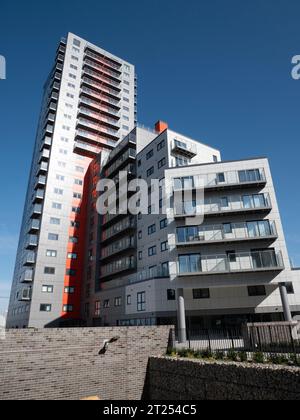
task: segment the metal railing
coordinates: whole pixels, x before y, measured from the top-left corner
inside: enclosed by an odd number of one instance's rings
[[[180,276],[201,275],[250,271],[279,270],[284,269],[284,265],[281,251],[277,252],[277,253],[272,250],[268,250],[264,251],[260,251],[239,253],[212,255],[206,256],[198,254],[186,255],[179,256],[178,267],[178,275]]]
[[[235,240],[260,239],[272,237],[277,237],[277,231],[275,222],[270,223],[270,222],[266,220],[264,221],[243,223],[229,223],[226,228],[223,224],[191,227],[177,228],[177,245],[184,244],[204,242],[233,241]]]
[[[285,354],[300,354],[300,340],[296,330],[295,326],[283,323],[262,324],[261,325],[255,324],[245,324],[239,327],[201,328],[193,327],[186,329],[187,341],[182,343],[178,343],[179,335],[177,329],[173,329],[171,333],[171,347],[178,349],[190,349],[196,351],[207,351],[215,354],[222,353],[224,357],[230,351],[252,353],[261,352],[268,355]]]

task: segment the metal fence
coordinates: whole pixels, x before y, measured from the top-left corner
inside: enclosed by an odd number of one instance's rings
[[[295,354],[300,355],[300,341],[295,326],[289,325],[266,325],[249,324],[236,328],[194,329],[187,329],[187,341],[183,343],[178,343],[178,332],[174,329],[172,332],[172,347],[178,349],[190,349],[196,351],[204,351],[217,352],[222,351],[224,352],[232,350],[242,352],[252,353],[259,352],[271,354]]]

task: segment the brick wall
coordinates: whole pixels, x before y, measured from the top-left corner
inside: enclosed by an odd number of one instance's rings
[[[90,396],[97,396],[103,399],[124,400],[141,399],[143,392],[149,356],[157,356],[165,354],[168,344],[170,327],[135,327],[130,328],[56,329],[34,330],[8,330],[5,340],[0,340],[0,400],[27,400],[80,399]],[[105,339],[110,339],[116,336],[121,337],[116,343],[110,344],[107,353],[103,355],[98,355]]]
[[[158,357],[160,358],[150,358],[146,386],[147,391],[146,399],[151,400],[263,400],[300,400],[300,369],[281,366],[239,364],[235,363],[193,361]]]

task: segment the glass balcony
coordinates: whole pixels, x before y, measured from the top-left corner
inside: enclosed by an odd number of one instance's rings
[[[111,78],[99,73],[98,71],[95,71],[88,69],[85,65],[84,70],[84,74],[89,76],[93,78],[97,81],[101,83],[102,82],[106,83],[109,85],[111,85],[120,90],[119,85],[120,85],[120,81],[118,81],[111,79]]]
[[[116,131],[103,125],[99,123],[91,122],[93,121],[83,118],[78,118],[77,123],[77,127],[80,126],[86,127],[96,131],[100,134],[107,135],[113,139],[118,141],[119,137],[118,133],[119,127]]]
[[[31,213],[31,217],[37,217],[41,216],[42,212],[42,205],[40,204],[35,204],[32,209]]]
[[[240,253],[232,253],[216,255],[207,255],[195,254],[179,256],[178,265],[178,276],[192,276],[211,275],[231,273],[248,272],[273,271],[282,271],[284,268],[283,258],[281,252],[276,253],[274,250],[261,251]]]
[[[37,171],[37,175],[44,173],[47,173],[48,169],[48,162],[41,162],[38,166]]]
[[[42,151],[44,149],[49,149],[51,147],[52,143],[52,137],[46,136],[45,136],[41,143],[40,151]]]
[[[172,143],[171,149],[173,153],[182,155],[188,158],[192,158],[196,156],[197,154],[197,149],[196,145],[175,139]]]
[[[20,279],[21,283],[29,283],[33,281],[34,275],[34,270],[32,269],[26,269],[22,274]]]
[[[25,245],[26,249],[33,249],[37,247],[38,243],[38,236],[36,235],[30,235],[27,240]]]
[[[87,77],[83,77],[82,80],[82,84],[84,84],[92,87],[102,91],[111,96],[117,100],[120,101],[121,97],[120,89],[116,90],[107,86],[102,83],[97,82]]]
[[[112,115],[119,119],[121,116],[119,109],[116,109],[102,103],[81,96],[80,99],[80,103],[86,105],[87,105],[95,109],[100,112],[106,113],[107,114]]]
[[[133,257],[127,257],[116,260],[109,264],[105,265],[102,266],[101,273],[101,277],[103,278],[113,276],[122,272],[124,272],[136,269],[136,258],[132,256]]]
[[[25,255],[24,265],[27,266],[34,265],[36,260],[36,257],[34,252],[28,252],[26,256]]]
[[[107,64],[103,62],[102,63],[98,63],[87,58],[85,58],[84,63],[86,65],[93,68],[94,69],[98,70],[102,73],[113,78],[113,80],[120,81],[120,79],[121,73],[107,68]]]
[[[102,150],[102,148],[94,145],[91,145],[79,140],[76,140],[74,144],[74,153],[79,154],[79,155],[91,158],[96,158]]]
[[[114,242],[108,246],[104,248],[102,248],[101,256],[102,260],[128,250],[131,250],[136,247],[136,242],[134,237],[126,237]]]
[[[136,150],[132,148],[130,148],[116,160],[109,166],[106,172],[106,177],[110,177],[117,172],[121,170],[129,161],[137,159],[136,158]]]
[[[209,242],[214,243],[225,242],[223,243],[251,240],[251,241],[260,239],[264,240],[277,238],[277,231],[275,222],[270,223],[267,219],[260,221],[256,221],[244,223],[232,223],[204,226],[193,226],[177,228],[177,246],[198,245],[204,244]]]
[[[150,280],[158,278],[165,278],[169,277],[169,268],[164,268],[161,266],[155,266],[155,267],[145,270],[138,272],[137,279],[137,281],[143,281]]]
[[[19,295],[19,296],[18,300],[21,301],[29,301],[31,300],[31,296],[32,292],[31,293],[31,288],[24,288],[26,289],[22,289]]]
[[[34,194],[33,199],[34,203],[42,201],[44,198],[45,193],[44,190],[38,189],[37,189]]]
[[[120,108],[119,104],[120,100],[116,100],[108,97],[108,96],[101,94],[94,90],[90,89],[86,87],[82,87],[81,92],[87,95],[89,95],[93,97],[94,98],[112,105],[117,107],[119,110]]]
[[[178,178],[174,178],[174,191],[200,189],[204,188],[208,190],[216,190],[232,188],[238,188],[245,186],[266,185],[266,179],[264,168],[254,169],[246,170],[222,172],[217,173],[183,177]]]
[[[113,226],[103,231],[102,236],[102,242],[107,241],[121,234],[125,234],[127,231],[136,229],[136,221],[135,217],[131,216],[127,216],[125,219],[121,220],[113,225]],[[116,215],[106,215],[104,216],[103,217],[103,225],[108,223],[118,216]]]
[[[39,163],[41,163],[43,161],[48,161],[50,157],[50,150],[48,150],[44,148],[44,150],[43,148],[39,158]]]
[[[44,187],[46,184],[46,178],[47,180],[46,176],[42,175],[39,175],[36,181],[35,185],[35,189],[37,189],[41,187]]]
[[[76,133],[77,140],[79,136],[79,138],[84,140],[89,143],[95,144],[98,146],[102,145],[103,147],[114,148],[116,144],[116,141],[105,137],[100,135],[94,134],[91,132],[86,130],[80,129],[78,129]]]
[[[38,219],[31,219],[28,226],[28,233],[31,233],[39,231],[40,227],[40,220]]]
[[[122,67],[121,63],[117,63],[110,60],[104,56],[97,54],[87,49],[85,52],[86,56],[90,57],[98,61],[99,62],[111,67],[112,68],[116,70],[118,70]]]

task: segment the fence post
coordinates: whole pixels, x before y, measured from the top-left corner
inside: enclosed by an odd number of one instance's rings
[[[212,352],[211,342],[210,337],[209,329],[207,329],[207,334],[209,346],[209,351]]]
[[[290,324],[289,329],[290,333],[291,341],[293,352],[295,356],[296,358],[297,356],[297,355],[295,343],[293,335],[293,329],[291,325]]]

